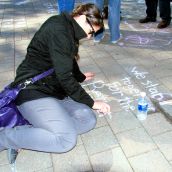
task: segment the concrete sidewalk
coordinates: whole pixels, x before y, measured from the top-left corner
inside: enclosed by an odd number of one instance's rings
[[[97,117],[98,121],[95,129],[86,134],[79,136],[77,145],[72,151],[62,154],[55,154],[23,150],[19,154],[16,163],[17,172],[133,172],[172,172],[172,124],[171,124],[172,110],[172,24],[168,28],[161,30],[156,29],[157,23],[139,24],[137,20],[145,15],[145,6],[143,0],[122,0],[122,12],[121,31],[123,38],[115,45],[108,44],[109,34],[107,30],[104,39],[100,44],[94,44],[92,40],[85,40],[81,41],[80,52],[81,59],[79,63],[83,71],[92,71],[96,73],[95,79],[91,82],[83,83],[83,87],[96,99],[101,99],[106,101],[111,105],[112,111],[112,117]],[[26,53],[26,48],[35,32],[47,18],[57,13],[57,8],[56,1],[36,0],[12,0],[2,0],[0,4],[0,90],[14,79],[16,67],[21,63]],[[139,91],[146,91],[150,101],[150,106],[148,118],[144,121],[139,121],[136,117],[136,105]],[[0,172],[10,172],[12,168],[8,163],[6,155],[6,151],[0,152]],[[77,3],[82,2],[78,0]]]

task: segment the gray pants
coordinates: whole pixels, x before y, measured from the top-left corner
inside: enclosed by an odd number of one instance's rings
[[[24,103],[18,107],[19,110],[24,117],[24,118],[28,120],[32,126],[19,126],[15,128],[3,128],[0,132],[0,147],[18,149],[22,148],[27,149],[48,152],[54,152],[59,153],[66,152],[72,149],[76,145],[77,137],[80,134],[87,132],[95,127],[96,123],[96,118],[94,112],[86,105],[76,102],[69,98],[63,100],[59,100],[51,97],[46,97],[48,98],[43,98],[36,100],[31,101]]]

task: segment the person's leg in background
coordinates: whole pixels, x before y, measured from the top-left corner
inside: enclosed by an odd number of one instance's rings
[[[160,16],[162,20],[158,25],[157,27],[160,29],[165,28],[170,25],[171,19],[171,13],[170,0],[159,0],[159,4]]]
[[[108,8],[109,12],[108,18],[108,22],[110,33],[110,42],[112,43],[116,43],[120,38],[120,14],[121,0],[109,0]]]
[[[101,12],[102,12],[104,5],[104,0],[94,0],[94,4],[98,7]],[[102,40],[104,36],[104,32],[102,30],[101,32],[94,36],[94,42],[98,42],[97,43],[101,41]]]
[[[75,0],[57,0],[58,8],[58,13],[60,14],[62,12],[66,12],[71,13],[72,12],[74,8]]]
[[[156,22],[157,12],[157,10],[158,0],[145,0],[146,6],[146,17],[144,18],[139,20],[140,24],[141,23]]]
[[[120,14],[121,0],[109,0],[108,7],[108,24],[110,32],[110,42],[112,43],[116,43],[120,38]],[[98,8],[102,11],[104,5],[104,1],[102,0],[95,0],[95,3]],[[98,34],[94,37],[94,42],[100,42],[103,37],[104,33],[105,32],[102,32]]]

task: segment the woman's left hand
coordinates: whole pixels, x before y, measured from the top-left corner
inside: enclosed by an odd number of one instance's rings
[[[87,72],[83,74],[86,76],[85,82],[86,81],[90,80],[94,78],[95,74],[91,72]]]

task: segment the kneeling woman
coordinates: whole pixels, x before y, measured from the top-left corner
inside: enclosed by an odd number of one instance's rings
[[[47,20],[35,34],[28,47],[26,56],[24,60],[19,66],[17,70],[17,74],[15,80],[12,84],[14,86],[51,68],[54,68],[55,72],[49,76],[28,87],[20,92],[16,102],[19,110],[24,118],[28,120],[31,126],[22,126],[14,128],[5,128],[0,131],[0,150],[2,150],[10,148],[15,150],[20,149],[27,149],[46,152],[52,152],[61,153],[69,151],[76,145],[77,137],[80,134],[87,132],[95,127],[96,123],[96,118],[92,109],[94,109],[105,114],[110,112],[110,106],[104,102],[98,101],[94,101],[84,90],[79,83],[89,79],[94,75],[90,72],[83,74],[79,69],[76,58],[78,51],[79,40],[86,37],[89,38],[96,32],[103,27],[103,20],[98,9],[92,4],[85,4],[77,7],[71,15],[63,13],[59,15],[51,17]]]

